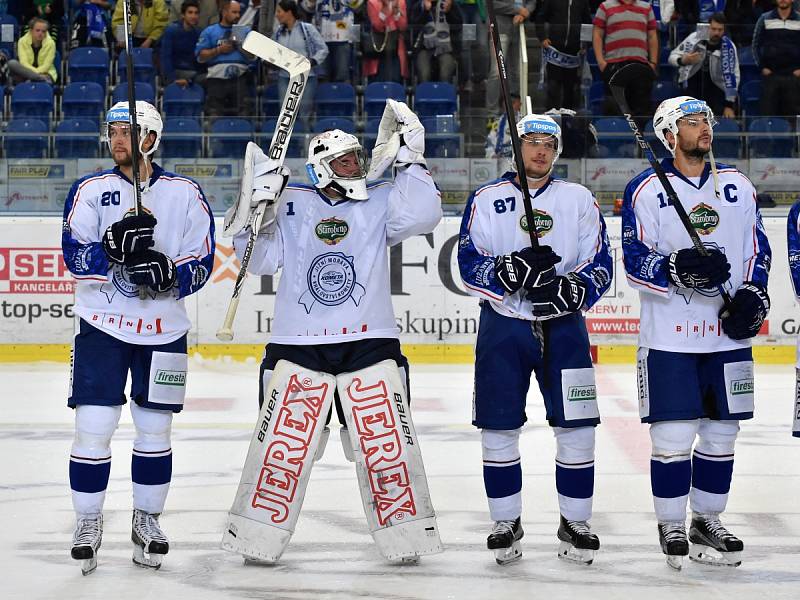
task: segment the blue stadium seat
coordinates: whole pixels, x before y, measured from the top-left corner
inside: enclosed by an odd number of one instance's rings
[[[211,126],[210,156],[216,158],[240,158],[244,155],[247,142],[254,140],[254,130],[251,121],[245,118],[229,117],[222,117],[215,120]],[[218,137],[224,134],[228,137]]]
[[[416,88],[414,102],[414,110],[421,118],[439,115],[456,114],[458,105],[455,87],[451,84],[446,82],[422,82]]]
[[[748,127],[749,137],[749,149],[751,158],[788,158],[792,156],[794,145],[794,136],[775,136],[774,134],[786,134],[791,132],[791,126],[785,119],[774,117],[772,118],[761,118],[753,119]],[[760,133],[767,135],[752,135]]]
[[[461,138],[457,134],[459,130],[457,123],[452,115],[442,115],[434,117],[429,117],[422,120],[422,123],[426,131],[426,156],[433,158],[452,158],[461,156]]]
[[[308,153],[308,148],[306,143],[305,128],[302,120],[297,119],[293,127],[293,134],[290,140],[287,155],[288,158],[306,158]],[[265,150],[270,146],[273,134],[277,125],[277,119],[270,119],[265,122],[260,139],[260,144]]]
[[[735,119],[720,119],[714,130],[713,150],[716,157],[732,159],[739,159],[741,152],[741,132],[739,124]]]
[[[625,119],[614,117],[597,119],[593,122],[597,133],[601,154],[611,157],[631,157],[635,156],[635,145],[631,143],[631,134],[630,129]]]
[[[56,126],[55,147],[55,158],[97,158],[99,154],[99,144],[98,125],[93,119],[66,119]]]
[[[669,81],[657,81],[653,86],[651,94],[651,100],[656,108],[663,100],[679,96],[686,95],[683,91],[676,83]]]
[[[379,126],[381,119],[380,117],[374,117],[367,120],[362,138],[362,146],[368,154],[371,154],[373,148],[376,140]]]
[[[104,109],[105,101],[105,91],[99,84],[91,82],[73,82],[64,87],[62,96],[61,105],[62,114],[64,118],[89,118],[94,120],[99,124]]]
[[[661,47],[658,69],[658,81],[671,82],[675,81],[677,73],[677,68],[672,66],[669,62],[669,56],[671,52],[671,47]]]
[[[386,98],[391,98],[400,101],[406,102],[406,96],[404,87],[401,83],[395,82],[372,82],[367,85],[364,92],[364,107],[367,118],[378,117],[382,116],[386,103]]]
[[[589,89],[588,96],[588,107],[591,115],[602,115],[606,96],[604,81],[593,81]]]
[[[131,52],[132,56],[135,82],[149,83],[154,89],[156,86],[156,71],[153,60],[153,48],[135,48]],[[120,54],[117,62],[118,82],[127,82],[127,55],[124,49]]]
[[[46,135],[50,129],[43,120],[22,118],[10,120],[4,136],[4,143],[5,157],[10,159],[23,158],[47,158],[48,140]],[[36,134],[42,134],[18,137],[7,134],[23,134],[21,133]]]
[[[339,129],[347,133],[354,134],[356,129],[353,120],[351,119],[339,117],[325,117],[327,118],[318,119],[314,126],[314,133],[321,133],[328,130]]]
[[[145,101],[155,105],[155,93],[153,88],[150,84],[141,82],[134,82],[136,101]],[[112,105],[121,102],[128,102],[128,86],[127,82],[117,84],[112,93]]]
[[[0,14],[0,32],[3,32],[3,26],[7,27],[11,26],[11,31],[9,35],[0,36],[0,50],[6,53],[9,58],[15,58],[15,45],[18,38],[19,30],[19,25],[17,19],[13,16],[9,14]]]
[[[742,85],[747,82],[760,79],[761,75],[760,69],[756,63],[753,55],[751,46],[746,46],[744,47],[737,47],[738,58],[740,70],[741,81]]]
[[[42,119],[49,127],[49,120],[54,108],[54,97],[53,88],[49,83],[41,82],[26,82],[14,86],[11,98],[11,113],[13,118],[25,118]]]
[[[317,117],[343,117],[352,118],[356,110],[356,97],[355,90],[351,84],[342,82],[340,83],[323,83],[318,85],[315,96],[316,111]]]
[[[281,100],[278,96],[278,90],[277,83],[266,87],[262,96],[262,115],[268,118],[276,118],[279,114],[281,106]]]
[[[177,118],[167,118],[165,122],[160,147],[162,156],[168,158],[199,158],[202,154],[202,129],[198,120],[194,118],[179,117]],[[179,138],[176,134],[181,134]]]
[[[760,116],[760,101],[762,93],[762,83],[760,79],[758,80],[753,80],[743,84],[740,91],[740,99],[744,114],[748,117]]]
[[[105,48],[87,47],[79,47],[70,51],[68,59],[68,68],[69,80],[72,82],[91,82],[98,83],[101,87],[105,88],[108,82],[109,68],[110,61],[108,52]]]
[[[164,113],[169,117],[200,117],[202,112],[204,100],[204,90],[200,85],[192,84],[184,88],[175,83],[172,83],[164,88],[162,98],[162,104]]]

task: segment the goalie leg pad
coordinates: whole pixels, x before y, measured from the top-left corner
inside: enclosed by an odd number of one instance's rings
[[[404,379],[394,360],[385,360],[362,370],[337,376],[336,382],[355,460],[361,496],[370,531],[382,555],[390,560],[402,560],[443,551],[431,500],[416,432],[411,418]]]
[[[252,558],[275,562],[279,559],[289,542],[297,521],[315,457],[319,448],[326,419],[332,404],[336,382],[333,376],[301,367],[285,360],[280,360],[271,373],[256,427],[253,434],[240,481],[222,540],[222,548]]]

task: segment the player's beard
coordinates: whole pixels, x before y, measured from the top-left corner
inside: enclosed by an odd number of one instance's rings
[[[126,168],[132,166],[133,162],[132,156],[131,152],[123,149],[112,152],[112,156],[117,166]],[[121,158],[119,158],[120,154],[123,154]]]

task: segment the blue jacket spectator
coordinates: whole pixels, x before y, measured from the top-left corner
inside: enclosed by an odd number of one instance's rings
[[[800,113],[800,13],[793,9],[792,0],[776,0],[776,8],[763,14],[759,19],[755,28],[752,47],[754,59],[761,69],[763,88],[761,100],[761,111],[764,116],[784,115],[791,116]]]
[[[195,51],[200,35],[200,31],[197,27],[199,16],[199,5],[197,0],[183,0],[181,7],[181,20],[168,26],[161,39],[160,54],[162,74],[166,84],[175,82],[182,86],[198,81],[198,77],[201,73],[201,67],[197,61]]]

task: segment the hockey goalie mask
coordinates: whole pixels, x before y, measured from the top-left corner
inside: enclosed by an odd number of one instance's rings
[[[682,96],[662,101],[655,113],[653,121],[654,131],[657,137],[674,158],[675,154],[675,146],[670,145],[665,132],[670,130],[677,139],[679,128],[678,123],[679,119],[706,119],[711,130],[711,139],[713,143],[713,127],[717,124],[713,112],[705,102],[688,96]]]
[[[356,137],[340,130],[334,129],[315,136],[311,141],[306,166],[307,173],[313,185],[319,189],[324,189],[330,185],[345,197],[352,200],[367,200],[366,176],[367,172],[366,159],[361,146]]]
[[[530,114],[521,118],[517,123],[516,127],[521,143],[541,143],[542,139],[540,136],[544,135],[552,138],[554,142],[554,156],[548,172],[546,176],[548,176],[552,170],[553,166],[558,159],[562,148],[561,129],[558,123],[551,117],[547,115]],[[534,134],[540,134],[534,139]]]
[[[153,105],[144,101],[136,101],[136,117],[139,130],[139,151],[144,156],[150,156],[156,151],[159,145],[163,128],[163,123],[160,115]],[[125,123],[130,124],[130,118],[128,102],[118,102],[107,111],[101,134],[101,139],[106,142],[111,152],[111,145],[109,133],[109,125],[113,123]],[[155,133],[156,137],[154,144],[147,152],[143,151],[143,144],[149,133]]]

